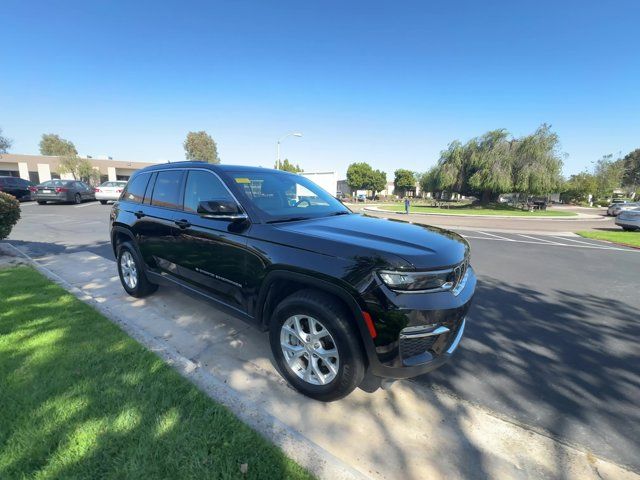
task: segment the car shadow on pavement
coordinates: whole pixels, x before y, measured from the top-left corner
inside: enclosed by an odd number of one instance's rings
[[[636,471],[640,470],[640,436],[640,410],[637,405],[640,394],[640,325],[637,311],[622,300],[588,295],[575,296],[569,289],[546,295],[522,285],[507,285],[499,280],[485,277],[480,283],[460,351],[449,364],[438,370],[414,380],[420,384],[447,391],[472,403],[484,406],[499,415],[553,436],[567,443],[582,445],[597,455],[613,460]]]
[[[114,255],[110,241],[104,241],[87,244],[77,245],[67,245],[58,243],[7,239],[6,241],[31,257],[36,258],[51,255],[55,255],[82,252],[89,252],[100,256],[109,260],[114,260]]]

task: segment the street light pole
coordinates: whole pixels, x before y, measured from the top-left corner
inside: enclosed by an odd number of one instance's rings
[[[300,137],[304,136],[299,132],[291,132],[280,138],[277,142],[277,148],[276,165],[278,170],[280,170],[281,165],[280,156],[280,143],[285,139],[290,136]]]

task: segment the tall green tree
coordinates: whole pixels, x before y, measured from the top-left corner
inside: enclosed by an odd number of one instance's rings
[[[284,161],[280,162],[280,164],[278,167],[278,162],[275,162],[274,167],[274,169],[278,169],[289,172],[294,173],[299,173],[303,172],[303,170],[298,164],[294,164],[287,159],[285,157]]]
[[[89,183],[96,183],[100,178],[100,173],[95,169],[87,159],[81,158],[75,155],[67,155],[60,160],[58,167],[58,172],[64,174],[71,174],[75,180],[80,180]]]
[[[373,196],[385,189],[387,185],[387,179],[386,172],[379,170],[372,170],[371,174],[370,183],[370,190],[372,190]]]
[[[623,176],[623,185],[627,187],[636,188],[640,187],[640,147],[627,154],[622,160],[624,169]]]
[[[434,193],[442,191],[440,187],[438,175],[439,170],[437,165],[432,167],[426,172],[419,176],[419,181],[420,187],[423,193],[429,192]]]
[[[8,151],[12,145],[12,141],[8,138],[3,136],[2,133],[2,128],[0,128],[0,154],[9,152]]]
[[[467,152],[467,166],[468,184],[474,195],[480,196],[482,204],[497,200],[498,195],[513,190],[513,143],[508,140],[509,133],[504,129],[498,129],[486,133],[482,136],[473,140],[466,146]]]
[[[562,195],[563,198],[570,202],[583,202],[588,200],[590,195],[595,195],[598,187],[598,182],[596,176],[591,173],[586,171],[573,175],[565,182]]]
[[[347,183],[352,190],[369,190],[371,186],[371,181],[373,170],[369,164],[365,162],[358,163],[353,163],[348,166],[347,171]]]
[[[43,134],[39,146],[41,155],[54,156],[75,156],[78,152],[73,142],[62,138],[56,134]]]
[[[183,144],[185,152],[185,156],[187,160],[201,161],[214,164],[220,163],[220,159],[218,155],[217,145],[211,136],[204,131],[200,131],[196,132],[189,132]]]
[[[596,161],[594,167],[594,173],[597,183],[597,188],[595,194],[598,199],[602,199],[611,197],[614,189],[620,188],[622,186],[623,176],[625,172],[623,159],[614,159],[613,154],[608,154]]]
[[[406,196],[407,192],[415,190],[416,178],[414,172],[406,169],[397,169],[394,173],[394,182],[395,192],[401,196]]]
[[[543,124],[532,134],[524,137],[514,142],[513,187],[515,191],[527,194],[542,195],[559,190],[562,182],[562,168],[563,164],[559,150],[559,138],[551,129],[548,124]]]

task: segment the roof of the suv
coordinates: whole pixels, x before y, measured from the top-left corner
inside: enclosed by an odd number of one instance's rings
[[[139,171],[154,171],[174,168],[197,167],[210,169],[214,171],[220,171],[227,172],[231,171],[244,172],[256,172],[277,171],[275,170],[261,167],[247,166],[242,165],[212,164],[204,162],[194,161],[178,161],[180,162],[175,162],[152,165]],[[286,173],[283,170],[282,173]]]

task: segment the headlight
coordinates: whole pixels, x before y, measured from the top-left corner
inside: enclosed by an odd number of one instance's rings
[[[413,291],[433,291],[448,290],[454,287],[456,278],[452,269],[446,270],[423,272],[380,271],[379,275],[383,282],[390,288],[394,290]]]

